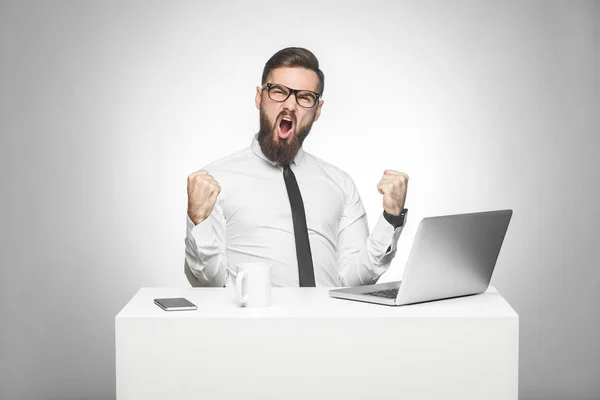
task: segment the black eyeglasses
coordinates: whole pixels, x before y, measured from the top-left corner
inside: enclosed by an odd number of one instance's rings
[[[286,86],[278,84],[266,83],[261,86],[261,89],[268,88],[268,95],[270,99],[276,102],[283,102],[287,100],[291,94],[294,94],[296,99],[297,104],[304,108],[313,108],[317,103],[321,95],[313,91],[292,89]]]

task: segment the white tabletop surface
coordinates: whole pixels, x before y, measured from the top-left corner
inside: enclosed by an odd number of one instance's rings
[[[121,311],[116,318],[277,318],[477,318],[488,317],[495,318],[518,317],[515,312],[494,287],[489,287],[485,294],[398,307],[373,304],[334,298],[330,298],[328,293],[331,288],[273,288],[273,303],[270,307],[250,308],[241,308],[236,305],[233,288],[142,288],[138,292]],[[184,297],[199,307],[197,311],[164,311],[152,302],[156,298],[168,298],[171,297]]]

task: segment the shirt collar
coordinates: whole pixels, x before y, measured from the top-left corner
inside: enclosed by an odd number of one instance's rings
[[[252,151],[260,158],[264,160],[270,164],[274,166],[278,166],[278,163],[271,160],[266,157],[263,153],[257,138],[258,134],[254,134],[251,146]],[[301,147],[298,151],[293,162],[291,163],[298,165],[302,160],[304,155],[304,151]]]

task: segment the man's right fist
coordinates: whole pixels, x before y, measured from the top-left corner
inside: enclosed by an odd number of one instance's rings
[[[220,193],[221,189],[217,181],[205,170],[200,170],[189,175],[187,180],[188,202],[188,214],[191,220],[197,225],[206,219],[212,211],[215,205],[217,197]]]

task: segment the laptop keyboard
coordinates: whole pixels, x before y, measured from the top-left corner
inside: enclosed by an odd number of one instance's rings
[[[396,298],[399,290],[399,287],[395,289],[384,290],[378,291],[365,293],[363,293],[367,295],[394,299]]]

